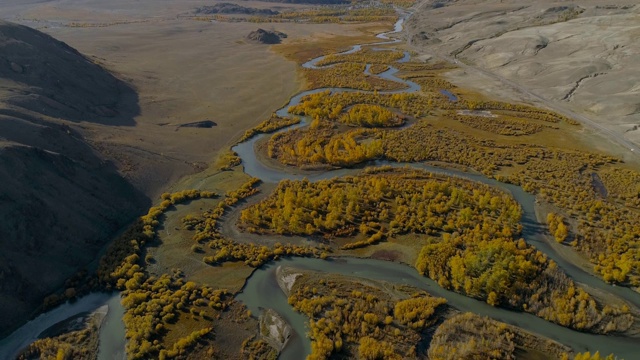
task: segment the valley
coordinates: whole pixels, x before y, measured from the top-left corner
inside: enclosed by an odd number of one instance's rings
[[[73,247],[84,259],[61,250],[43,264],[56,267],[55,259],[74,259],[67,273],[62,271],[5,324],[7,334],[23,322],[46,294],[47,312],[0,341],[0,355],[9,358],[169,358],[274,359],[408,358],[599,359],[607,355],[630,359],[638,352],[640,293],[639,165],[632,133],[586,109],[589,76],[559,99],[549,88],[557,86],[508,73],[508,65],[494,66],[488,41],[536,26],[552,33],[566,22],[593,23],[598,16],[620,17],[618,8],[507,4],[483,4],[496,10],[481,12],[476,2],[385,2],[348,7],[287,3],[247,2],[240,11],[202,12],[196,2],[169,3],[162,9],[146,0],[125,11],[123,5],[81,1],[6,5],[8,19],[36,27],[67,44],[44,38],[82,59],[112,99],[46,91],[52,85],[19,77],[44,65],[26,63],[31,56],[8,59],[10,74],[2,73],[4,153],[23,148],[37,153],[38,165],[22,160],[24,184],[43,184],[28,188],[12,185],[17,198],[47,194],[73,193],[66,184],[91,184],[105,210],[81,210],[89,201],[57,199],[69,213],[87,213],[87,226],[72,229],[95,242],[89,250]],[[53,334],[52,323],[97,309],[95,302],[108,305],[109,326],[95,325],[101,311],[85,317],[87,335],[71,327]],[[39,257],[18,225],[23,218],[4,222],[15,229],[9,239],[19,246],[2,263]],[[268,23],[282,43],[265,46],[246,37],[250,32]],[[13,123],[67,132],[67,143],[37,137]],[[51,229],[71,229],[59,207],[44,207]],[[121,221],[99,218],[112,226],[98,238],[93,214],[107,215],[116,208]],[[540,9],[543,15],[535,22],[514,28],[513,21]],[[38,172],[53,165],[64,170],[58,183]],[[497,16],[505,17],[497,28],[485,27],[486,35],[472,30]],[[108,176],[76,168],[98,163]],[[58,69],[73,61],[52,50]],[[64,237],[49,230],[47,245]],[[18,285],[3,278],[1,291]],[[76,79],[60,71],[52,79]],[[32,30],[4,22],[5,29]],[[514,62],[528,62],[526,50]],[[26,270],[19,270],[25,280],[35,277]],[[62,85],[65,91],[86,83]],[[68,164],[50,160],[63,155]],[[76,298],[77,304],[55,306]],[[41,339],[24,349],[43,330]],[[4,38],[17,35],[3,29]]]

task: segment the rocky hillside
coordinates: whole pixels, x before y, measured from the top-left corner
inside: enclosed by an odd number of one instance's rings
[[[262,29],[258,29],[253,31],[247,35],[248,39],[254,42],[265,44],[276,44],[280,43],[282,39],[287,37],[287,35],[281,32],[277,31],[270,31]]]
[[[263,0],[266,2],[284,3],[291,4],[305,4],[324,5],[343,4],[347,4],[351,2],[348,0]]]
[[[148,200],[119,174],[117,169],[89,146],[77,124],[82,121],[113,125],[133,124],[132,117],[136,111],[135,92],[124,83],[65,44],[30,28],[0,21],[0,235],[0,336],[23,321],[41,305],[44,297],[64,287],[65,280],[91,263],[113,234],[137,215],[148,205]]]
[[[259,15],[276,15],[280,12],[269,9],[261,9],[243,6],[231,3],[218,3],[212,6],[203,6],[196,9],[195,14],[236,14]]]
[[[520,0],[505,1],[445,0],[427,0],[422,2],[416,11],[406,24],[410,43],[423,54],[454,56],[461,61],[484,69],[523,86],[548,100],[584,115],[630,140],[640,144],[640,98],[638,53],[640,49],[637,39],[640,32],[640,5],[630,0],[622,0],[610,3],[548,0],[535,2]],[[471,78],[461,74],[456,76],[464,81]],[[478,82],[477,87],[487,88],[485,82]]]

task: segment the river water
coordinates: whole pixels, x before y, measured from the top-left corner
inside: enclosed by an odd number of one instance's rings
[[[125,332],[122,317],[125,311],[120,303],[119,293],[110,294],[102,293],[91,293],[73,302],[68,302],[36,317],[5,338],[0,341],[0,359],[15,359],[20,351],[36,340],[44,331],[61,322],[82,313],[92,312],[105,305],[109,307],[100,329],[99,338],[99,360],[119,360],[124,359]]]
[[[125,328],[123,318],[125,310],[121,303],[121,298],[118,292],[108,300],[106,304],[109,310],[100,328],[99,339],[98,360],[122,360],[126,359],[125,345],[126,347]]]
[[[534,333],[542,335],[571,347],[577,351],[598,351],[602,354],[614,353],[621,358],[636,359],[640,353],[640,343],[635,339],[591,334],[579,332],[548,322],[531,314],[516,312],[490,306],[486,303],[444,289],[432,280],[419,275],[414,268],[402,264],[372,259],[340,258],[325,260],[310,258],[295,258],[283,259],[263,266],[254,272],[237,298],[242,301],[253,312],[259,313],[261,308],[272,308],[282,315],[293,328],[296,336],[292,338],[281,354],[279,359],[284,360],[303,359],[310,351],[309,339],[299,336],[306,333],[306,317],[294,311],[276,282],[276,267],[282,266],[391,282],[395,284],[407,284],[424,290],[435,296],[446,298],[450,305],[463,312],[471,312],[517,326]]]

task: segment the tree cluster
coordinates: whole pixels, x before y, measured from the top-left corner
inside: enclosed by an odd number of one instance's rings
[[[364,127],[373,127],[377,128],[390,127],[394,127],[402,125],[405,121],[404,117],[400,116],[381,106],[377,105],[361,104],[357,104],[348,109],[339,119],[340,122],[350,125]]]
[[[403,58],[404,54],[402,51],[386,50],[378,50],[378,51],[367,48],[354,53],[341,55],[339,54],[333,54],[327,55],[322,59],[316,63],[316,66],[322,67],[323,66],[333,65],[339,63],[353,63],[366,64],[387,65],[395,62]]]
[[[619,168],[609,167],[598,172],[600,178],[607,191],[608,195],[614,200],[621,202],[625,206],[637,209],[640,209],[640,172],[625,168]]]
[[[315,182],[303,181],[282,181],[272,195],[242,212],[239,225],[253,232],[292,235],[320,235],[326,238],[344,236],[365,238],[346,245],[342,249],[362,247],[396,234],[413,233],[431,235],[433,240],[421,250],[415,265],[419,272],[437,281],[441,286],[487,302],[492,305],[518,309],[571,328],[596,332],[624,331],[632,324],[632,317],[621,310],[608,314],[582,289],[577,287],[542,253],[518,238],[521,211],[519,205],[508,195],[483,184],[417,171],[403,171],[386,169],[363,175]]]
[[[219,169],[224,171],[229,170],[238,165],[240,165],[241,161],[240,157],[238,157],[237,153],[236,153],[232,151],[228,151],[222,155],[218,161],[218,165],[217,163]]]
[[[122,304],[126,311],[123,319],[126,328],[127,348],[127,353],[131,359],[143,359],[152,357],[165,358],[173,358],[186,355],[188,350],[197,345],[200,340],[211,335],[212,329],[210,321],[218,317],[220,312],[227,308],[233,299],[230,293],[225,290],[215,290],[211,288],[200,286],[193,282],[184,282],[179,274],[169,275],[165,274],[158,278],[150,277],[143,279],[135,277],[128,281],[123,292]],[[183,337],[180,337],[172,343],[167,343],[168,335],[171,330],[171,326],[184,316],[190,316],[205,320],[201,322],[200,328]]]
[[[245,141],[249,139],[258,134],[265,133],[271,133],[276,131],[282,128],[290,126],[296,124],[300,122],[300,118],[296,117],[290,118],[281,118],[274,114],[270,118],[262,122],[255,127],[248,130],[244,133],[242,137],[238,142],[240,143]]]
[[[389,91],[402,89],[407,87],[403,83],[384,79],[376,76],[370,76],[365,74],[366,64],[362,63],[342,62],[344,63],[337,63],[330,67],[323,69],[303,69],[307,81],[308,87],[312,89],[321,88],[345,88],[370,91],[379,90]]]
[[[19,360],[38,359],[48,359],[65,360],[80,359],[97,360],[99,321],[94,315],[87,320],[85,328],[68,332],[62,334],[49,337],[40,338],[31,344],[21,352],[17,359]]]
[[[506,194],[485,185],[460,179],[435,175],[427,172],[386,169],[386,173],[379,172],[315,182],[283,180],[271,196],[257,204],[243,210],[239,225],[254,232],[302,235],[349,236],[359,234],[366,236],[378,233],[384,226],[389,234],[407,233],[436,234],[442,231],[472,229],[491,219],[508,228],[508,234],[519,232],[518,221],[521,215],[520,206]]]
[[[613,354],[611,354],[607,356],[606,357],[601,355],[597,350],[593,355],[589,352],[580,353],[576,354],[573,358],[573,360],[614,360],[618,358]],[[566,355],[568,356],[562,358],[561,360],[568,360],[570,356]]]
[[[560,215],[553,213],[549,213],[547,216],[547,222],[550,232],[554,237],[557,242],[561,243],[565,241],[568,235],[569,229],[565,222],[565,219]]]
[[[511,360],[516,359],[516,345],[514,341],[515,334],[504,324],[470,313],[462,313],[444,321],[436,330],[428,350],[429,359],[440,360],[475,359],[500,359]]]
[[[349,166],[382,156],[383,152],[383,141],[374,129],[356,129],[343,133],[337,134],[332,123],[315,119],[309,129],[296,129],[273,135],[268,144],[268,155],[284,164],[305,167],[322,165]]]
[[[368,359],[416,359],[415,344],[419,341],[421,331],[433,325],[440,316],[436,313],[447,301],[443,299],[432,297],[423,292],[409,294],[398,291],[404,299],[390,297],[387,293],[374,286],[364,285],[352,280],[338,276],[318,279],[317,274],[305,273],[296,278],[288,301],[296,310],[310,317],[309,333],[312,343],[312,353],[307,359],[311,360],[326,359],[335,356]]]
[[[461,131],[436,127],[425,121],[419,121],[412,126],[398,131],[369,130],[376,132],[372,136],[382,139],[383,156],[389,160],[409,162],[424,161],[438,161],[470,167],[490,176],[519,185],[526,191],[541,195],[543,199],[559,207],[577,220],[576,234],[572,245],[587,255],[595,265],[595,271],[608,281],[636,286],[640,283],[640,252],[634,250],[640,242],[640,217],[634,209],[627,207],[639,201],[634,182],[635,171],[613,171],[616,159],[606,155],[553,148],[532,144],[501,143],[493,139],[486,139]],[[439,104],[428,96],[413,94],[397,94],[391,95],[324,92],[305,97],[300,104],[289,110],[294,113],[311,116],[317,119],[338,119],[343,109],[355,104],[378,104],[399,109],[404,113],[426,113],[430,105]],[[322,153],[333,137],[346,136],[332,128],[326,126],[314,129],[298,129],[295,134],[279,135],[270,148],[273,155],[289,165],[329,164],[335,166],[349,166],[371,159],[367,156],[350,156],[347,162],[329,162]],[[501,111],[501,115],[550,122],[571,121],[555,113],[523,105],[481,101],[471,107]],[[590,173],[601,173],[605,186],[610,186],[615,197],[604,199],[593,188]],[[294,143],[312,133],[313,143],[303,141],[297,152]],[[509,169],[509,176],[497,175],[504,169]],[[376,143],[376,158],[380,151]],[[448,105],[451,110],[459,105]],[[621,204],[620,195],[625,200]],[[278,152],[278,148],[287,150]]]

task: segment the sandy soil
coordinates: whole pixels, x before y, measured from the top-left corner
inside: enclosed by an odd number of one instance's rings
[[[533,3],[519,0],[505,1],[478,1],[468,0],[437,8],[432,0],[421,2],[418,10],[409,22],[409,40],[423,51],[451,55],[513,81],[543,97],[600,123],[630,141],[640,144],[640,132],[636,127],[640,122],[640,93],[637,55],[640,49],[636,40],[640,32],[640,9],[634,2],[623,0],[605,3],[601,1],[545,1]],[[484,87],[485,83],[475,83],[475,87]]]

